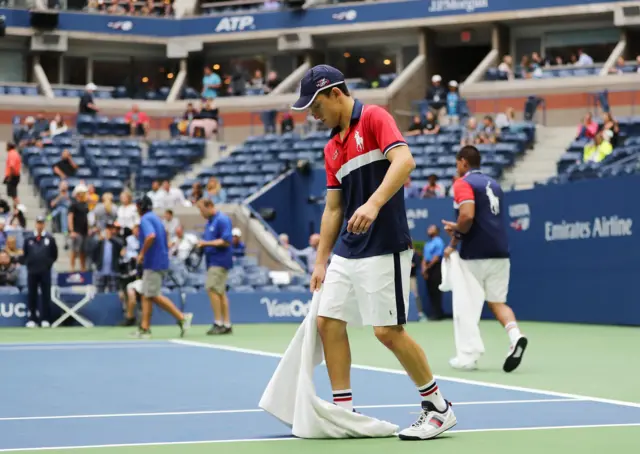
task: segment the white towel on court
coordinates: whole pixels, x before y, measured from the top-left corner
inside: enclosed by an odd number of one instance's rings
[[[469,270],[464,261],[459,256],[458,252],[453,252],[448,258],[443,260],[442,267],[442,282],[439,287],[442,292],[452,291],[452,300],[454,327],[454,334],[457,357],[461,359],[476,358],[483,354],[485,350],[480,331],[479,324],[485,299],[484,291],[480,284],[475,277]]]
[[[298,329],[261,398],[259,406],[289,426],[296,437],[314,439],[360,438],[371,437],[389,437],[396,435],[399,426],[360,414],[350,412],[318,397],[313,381],[314,368],[323,362],[323,350],[317,327],[317,314],[321,290],[314,293],[308,314]]]

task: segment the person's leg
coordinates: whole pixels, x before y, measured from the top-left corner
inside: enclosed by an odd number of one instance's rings
[[[38,280],[36,275],[32,274],[28,274],[27,280],[28,286],[28,298],[29,320],[26,327],[34,327],[38,326],[38,317],[37,313],[38,305]]]
[[[429,296],[430,303],[432,310],[432,320],[442,320],[444,316],[442,305],[442,293],[439,287],[442,281],[441,270],[439,265],[436,265],[429,270],[428,278],[426,283]]]
[[[207,334],[211,335],[214,334],[219,334],[223,329],[223,296],[219,290],[218,279],[218,271],[219,267],[209,267],[207,270],[207,274],[205,282],[205,288],[207,291],[209,297],[213,315],[213,326],[208,330]]]
[[[411,262],[413,251],[408,251],[363,259],[357,275],[361,277],[356,285],[356,291],[364,324],[373,326],[376,338],[393,353],[414,383],[422,399],[422,413],[417,422],[399,434],[399,438],[416,440],[433,438],[456,424],[456,419],[449,404],[444,398],[435,380],[424,351],[404,329],[407,319]]]
[[[325,360],[333,394],[333,400],[335,404],[349,411],[353,411],[353,401],[350,378],[351,362],[351,354],[347,330],[347,323],[354,320],[357,313],[357,304],[349,275],[350,269],[350,260],[335,256],[328,268],[322,288],[322,294],[319,302],[317,324],[323,347]]]
[[[83,272],[87,271],[86,270],[86,256],[87,250],[88,240],[86,236],[80,236],[79,243],[80,243],[79,250],[80,270]]]
[[[496,318],[506,330],[510,340],[510,346],[508,354],[503,366],[504,372],[511,372],[517,368],[521,362],[529,340],[523,335],[519,328],[514,312],[506,303],[508,292],[510,269],[510,259],[496,259],[487,262],[486,297],[488,305]]]
[[[39,274],[39,285],[41,293],[41,327],[49,327],[51,322],[51,271],[47,272]]]
[[[418,285],[417,276],[412,276],[410,281],[410,285],[411,291],[415,296],[416,306],[418,313],[419,319],[422,320],[426,317],[424,313],[422,302],[420,298]]]

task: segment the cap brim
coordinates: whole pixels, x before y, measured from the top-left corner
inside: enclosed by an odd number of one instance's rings
[[[302,96],[291,106],[292,110],[304,110],[308,108],[313,102],[318,93],[317,91],[314,95],[310,96]]]

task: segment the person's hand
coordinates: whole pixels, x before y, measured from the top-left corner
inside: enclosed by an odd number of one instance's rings
[[[74,231],[70,233],[71,238],[75,238],[77,237],[77,233]]]
[[[316,264],[314,267],[314,270],[311,277],[310,288],[312,293],[320,289],[325,277],[326,271],[326,265],[320,265]]]
[[[370,202],[367,202],[356,210],[347,224],[347,231],[351,233],[358,234],[366,233],[377,217],[380,209]]]
[[[443,226],[444,224],[444,229],[446,233],[452,236],[457,229],[457,223],[445,220],[442,220]]]
[[[447,259],[450,257],[451,253],[452,253],[456,250],[453,247],[449,246],[445,248],[444,253],[444,258]]]
[[[199,241],[198,242],[197,247],[201,249],[205,247],[206,246],[205,241],[201,240]]]
[[[137,264],[142,264],[144,260],[144,256],[141,252],[139,255],[138,253],[137,260]]]

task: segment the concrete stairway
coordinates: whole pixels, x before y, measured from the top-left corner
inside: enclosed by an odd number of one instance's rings
[[[35,217],[39,214],[44,214],[45,209],[44,204],[39,195],[35,192],[34,188],[30,183],[30,177],[24,161],[22,165],[21,180],[18,186],[18,196],[21,204],[26,207],[25,217],[27,220],[27,228],[32,228]],[[7,155],[6,151],[6,142],[0,142],[0,170],[4,176],[4,170],[6,166]],[[12,206],[11,200],[7,195],[6,190],[6,186],[2,185],[0,196],[6,200]]]
[[[512,168],[505,171],[502,180],[502,184],[505,189],[527,189],[533,187],[534,182],[538,182],[543,181],[556,174],[556,165],[557,161],[574,138],[576,133],[576,127],[548,127],[539,125],[537,128],[537,142],[533,150],[528,150],[525,156],[518,160]]]

